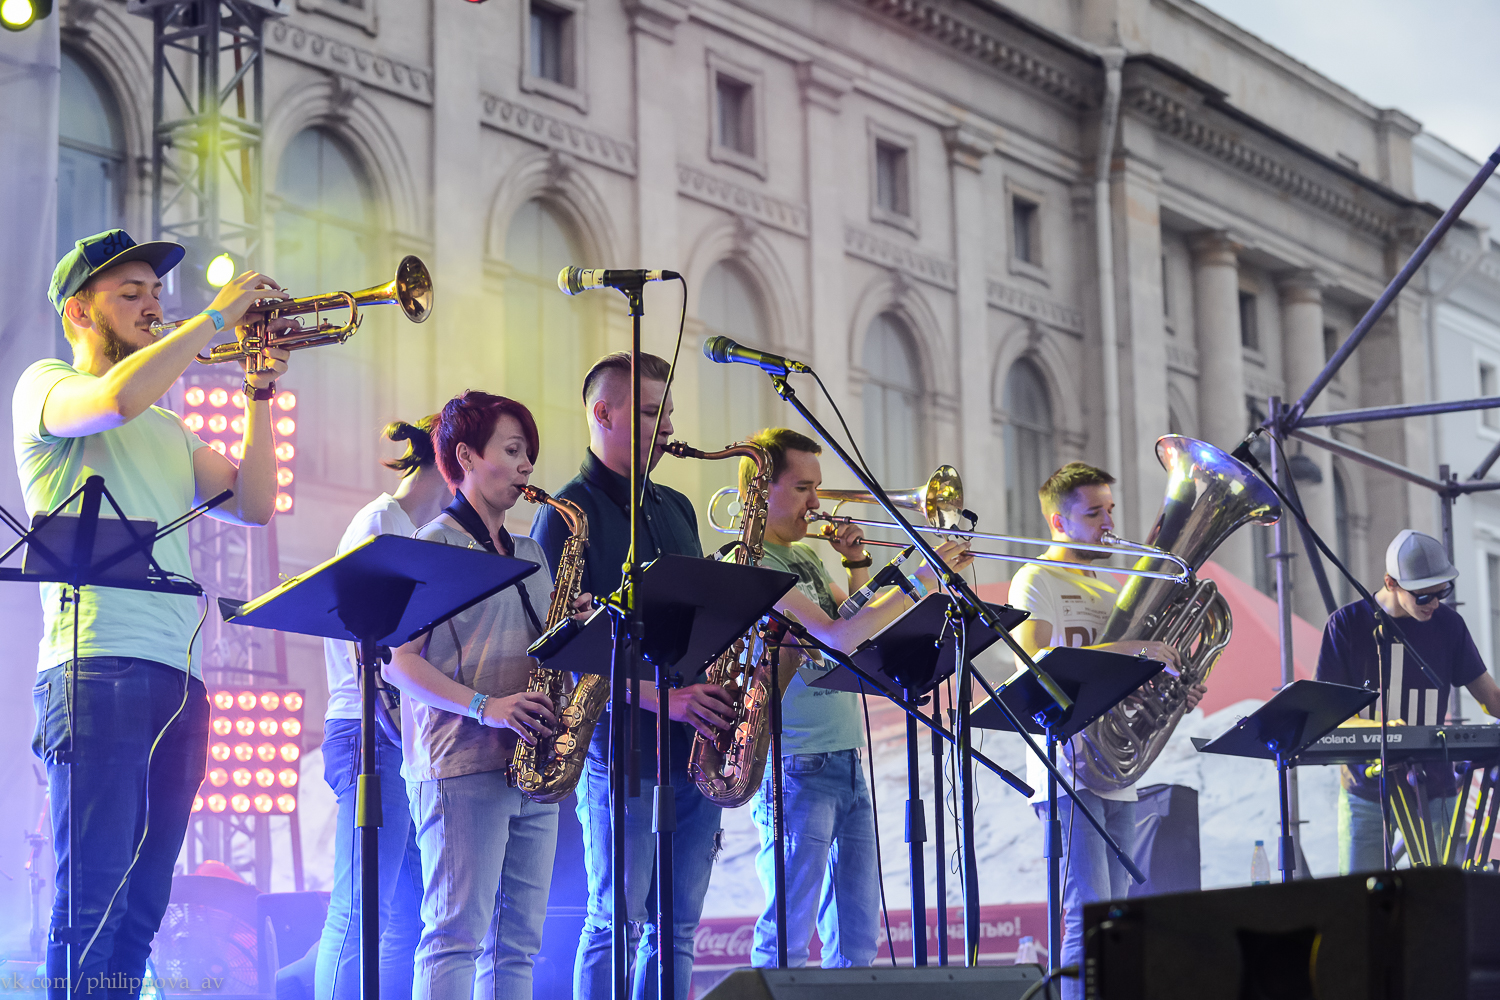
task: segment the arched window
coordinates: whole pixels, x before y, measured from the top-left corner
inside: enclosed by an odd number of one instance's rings
[[[1344,475],[1336,461],[1332,468],[1333,492],[1335,523],[1335,550],[1339,560],[1349,567],[1352,549],[1350,533],[1350,519],[1351,513],[1348,500],[1348,490]],[[1329,576],[1337,578],[1339,597],[1341,604],[1349,603],[1353,598],[1352,588],[1348,581],[1330,567]]]
[[[1038,500],[1038,490],[1056,468],[1053,416],[1045,380],[1033,361],[1022,358],[1014,363],[1007,374],[1002,401],[1006,417],[1004,442],[1006,455],[1007,529],[1010,534],[1035,538],[1049,536],[1049,531]]]
[[[57,258],[70,251],[78,239],[122,225],[122,185],[125,154],[118,107],[97,73],[65,48],[61,54],[60,76],[57,226]],[[63,358],[69,355],[59,327],[58,336]]]
[[[767,377],[737,366],[712,365],[700,367],[700,432],[708,448],[745,438],[772,423],[780,423],[770,401],[772,392]],[[720,261],[707,271],[699,291],[698,317],[705,326],[704,337],[723,335],[745,344],[771,349],[762,301],[750,277],[741,266],[731,261]]]
[[[920,373],[910,331],[900,318],[890,313],[882,313],[873,320],[867,332],[862,359],[867,378],[863,392],[865,438],[861,450],[875,475],[888,490],[901,490],[915,485],[922,474],[920,456],[922,433]]]
[[[296,134],[281,155],[270,205],[274,213],[274,262],[270,273],[284,287],[299,296],[338,290],[356,291],[389,279],[395,264],[376,252],[377,214],[364,171],[352,150],[331,133],[312,127]],[[389,416],[377,410],[391,366],[380,361],[389,344],[381,335],[396,321],[379,309],[366,311],[360,333],[338,349],[300,351],[289,376],[302,399],[299,475],[364,489],[374,487],[379,474],[376,450],[379,427]]]
[[[556,291],[559,270],[584,258],[563,216],[544,201],[533,199],[522,205],[512,217],[505,239],[505,259],[510,267],[504,286],[504,322],[503,371],[497,373],[496,389],[527,404],[537,419],[542,446],[533,481],[555,487],[572,477],[587,445],[587,431],[579,393],[584,373],[603,351],[597,319],[601,298],[563,296]]]

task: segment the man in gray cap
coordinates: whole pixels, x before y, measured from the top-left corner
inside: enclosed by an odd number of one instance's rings
[[[1345,606],[1332,614],[1325,627],[1316,678],[1356,686],[1378,686],[1384,661],[1387,665],[1388,721],[1412,725],[1442,725],[1446,720],[1449,688],[1464,685],[1489,715],[1500,716],[1500,688],[1488,673],[1462,616],[1442,601],[1452,593],[1457,572],[1438,539],[1406,528],[1388,546],[1383,587],[1373,595],[1442,683],[1436,690],[1415,661],[1405,659],[1403,645],[1382,630],[1375,612],[1363,599]],[[1338,813],[1341,874],[1385,868],[1379,776],[1364,765],[1343,767]],[[1425,782],[1430,814],[1430,842],[1439,858],[1444,850],[1458,790],[1452,767],[1440,765],[1410,765]],[[1365,718],[1378,719],[1379,702],[1365,713]],[[1400,779],[1394,768],[1386,784]]]
[[[46,966],[50,996],[63,996],[70,974],[77,990],[128,998],[139,992],[152,941],[169,900],[173,869],[206,765],[209,712],[196,641],[200,607],[192,597],[105,587],[84,587],[76,617],[59,584],[41,584],[44,624],[34,696],[37,720],[32,748],[46,761],[57,870]],[[277,488],[271,409],[275,377],[286,369],[287,351],[273,350],[270,370],[245,374],[243,455],[238,467],[190,432],[177,415],[155,405],[220,330],[237,329],[254,301],[287,297],[274,281],[250,271],[227,283],[206,310],[159,337],[161,278],[182,260],[184,248],[166,241],[137,244],[120,229],[82,239],[57,265],[49,292],[73,351],[72,362],[42,359],[23,372],[13,393],[14,449],[28,513],[50,511],[96,474],[125,515],[166,524],[226,488],[235,494],[213,515],[238,524],[266,524],[273,514]],[[157,542],[153,555],[167,573],[192,576],[185,531]],[[69,714],[68,672],[76,663],[76,700]],[[272,331],[292,324],[278,319]]]

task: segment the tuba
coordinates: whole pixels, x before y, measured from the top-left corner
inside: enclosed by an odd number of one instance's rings
[[[724,808],[736,808],[748,802],[759,789],[768,754],[770,698],[776,696],[771,684],[770,657],[772,649],[757,627],[737,640],[707,668],[708,682],[724,686],[736,701],[733,727],[712,741],[694,733],[687,771],[705,798]],[[757,465],[742,502],[742,524],[734,557],[739,564],[755,565],[761,559],[772,464],[769,456],[759,446],[741,443],[708,454],[675,440],[666,449],[676,457],[714,460],[745,456]]]
[[[1161,672],[1136,691],[1130,702],[1111,709],[1079,734],[1071,752],[1076,778],[1095,793],[1121,790],[1137,781],[1158,756],[1183,715],[1188,688],[1203,683],[1231,637],[1232,617],[1227,603],[1212,581],[1193,580],[1186,584],[1136,576],[1125,583],[1098,642],[1150,640],[1166,642],[1176,648],[1182,664],[1178,678]],[[1171,434],[1157,440],[1157,457],[1170,476],[1163,507],[1146,543],[1179,557],[1197,571],[1228,535],[1248,523],[1273,524],[1282,513],[1275,496],[1245,465],[1211,444]],[[1160,558],[1146,555],[1136,565],[1137,570]]]
[[[569,690],[567,672],[545,668],[539,661],[530,669],[526,691],[544,693],[551,701],[563,729],[549,737],[539,737],[533,746],[518,739],[509,769],[509,781],[529,800],[541,803],[556,803],[569,795],[580,779],[593,730],[608,698],[608,678],[594,674],[583,675]],[[522,493],[530,503],[550,505],[563,518],[571,533],[560,557],[553,595],[546,619],[547,635],[570,618],[573,603],[581,592],[584,550],[588,541],[588,521],[583,511],[571,502],[555,498],[535,486],[522,486]]]

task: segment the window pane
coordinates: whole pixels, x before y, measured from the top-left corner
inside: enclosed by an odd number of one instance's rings
[[[1008,372],[1002,401],[1007,419],[1005,430],[1007,508],[1007,533],[1030,537],[1047,537],[1048,531],[1038,498],[1039,487],[1056,468],[1053,440],[1054,432],[1049,396],[1041,373],[1032,362],[1024,359],[1015,363]]]
[[[90,71],[65,49],[61,54],[60,77],[59,134],[61,139],[91,146],[101,151],[120,151],[118,116],[111,101]]]
[[[716,85],[719,126],[718,142],[721,146],[748,156],[755,155],[751,86],[723,76],[717,78]]]
[[[909,215],[907,181],[907,151],[901,147],[881,141],[876,142],[876,157],[877,205],[883,209],[899,215]]]
[[[864,456],[883,485],[890,489],[904,489],[916,484],[921,475],[919,449],[921,437],[920,385],[915,356],[905,324],[891,314],[882,314],[872,322],[864,349],[863,365],[869,377],[864,393],[865,439]]]
[[[571,81],[565,79],[564,58],[564,39],[568,12],[534,3],[531,12],[531,66],[533,75],[569,86]]]
[[[1242,346],[1253,349],[1259,349],[1259,343],[1257,317],[1257,300],[1253,294],[1241,292],[1239,298],[1240,323]]]
[[[773,406],[769,380],[762,375],[735,365],[710,365],[699,368],[702,447],[713,448],[748,437],[750,433],[777,422],[781,415]],[[729,261],[720,261],[709,270],[700,287],[698,315],[705,327],[704,336],[724,335],[748,345],[768,347],[769,338],[760,299],[751,280],[739,266]],[[714,476],[707,469],[701,471],[707,476]]]
[[[1014,199],[1012,224],[1014,241],[1014,256],[1022,262],[1037,263],[1037,249],[1035,243],[1035,231],[1037,206],[1033,203],[1020,199]]]

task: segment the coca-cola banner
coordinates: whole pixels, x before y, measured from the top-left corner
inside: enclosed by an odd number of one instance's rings
[[[694,996],[701,997],[731,970],[750,966],[756,916],[705,917],[700,923],[695,940]],[[1018,942],[1023,937],[1032,937],[1038,944],[1039,961],[1046,962],[1046,904],[1034,902],[985,905],[981,907],[979,958],[981,964],[1014,964]],[[910,965],[912,961],[912,926],[910,909],[890,912],[890,936],[898,965]],[[952,964],[962,964],[964,952],[962,911],[955,906],[948,910],[949,956]],[[938,916],[936,910],[929,910],[926,925],[929,960],[936,965]],[[890,953],[882,921],[877,964],[890,963]],[[821,944],[815,932],[810,945],[808,965],[821,963]]]

